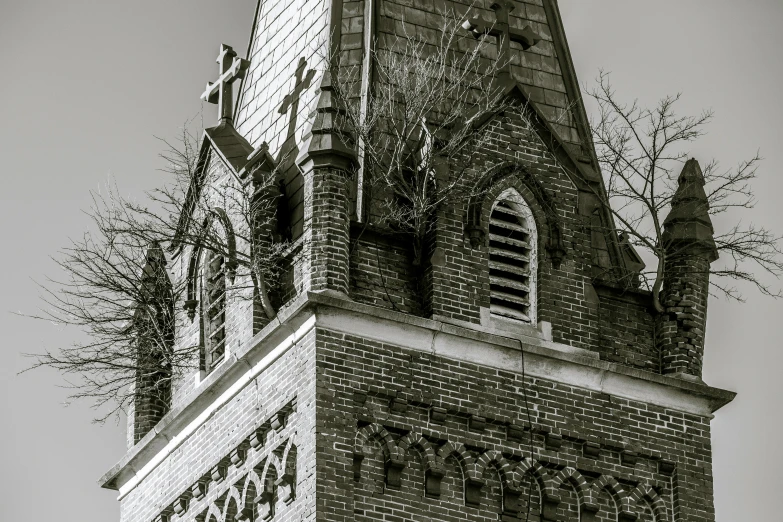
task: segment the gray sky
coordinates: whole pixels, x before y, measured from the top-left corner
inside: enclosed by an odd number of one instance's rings
[[[22,319],[6,312],[36,310],[38,290],[31,279],[56,274],[49,256],[87,228],[87,220],[80,210],[89,206],[89,190],[97,189],[113,175],[122,191],[135,195],[160,181],[157,136],[173,138],[179,125],[202,109],[199,96],[206,82],[216,76],[215,56],[222,41],[245,53],[256,0],[137,0],[133,2],[73,0],[0,0],[0,93],[6,123],[0,129],[1,170],[0,215],[4,255],[0,259],[0,329],[4,334],[6,361],[0,365],[0,463],[0,520],[29,518],[87,522],[119,520],[116,493],[99,489],[95,481],[124,454],[124,426],[90,424],[92,412],[84,403],[62,407],[67,394],[58,375],[47,370],[15,376],[27,363],[20,353],[37,351],[71,335],[54,327]],[[783,193],[780,84],[783,62],[778,54],[783,47],[783,3],[775,0],[746,2],[723,0],[632,2],[625,0],[560,0],[566,30],[580,81],[590,85],[599,67],[611,72],[619,95],[649,103],[665,94],[682,92],[681,114],[713,107],[717,116],[692,153],[702,163],[715,156],[727,167],[759,150],[766,159],[755,188],[760,203],[745,219],[783,230],[783,215],[778,198]],[[745,305],[715,300],[710,303],[704,378],[709,384],[738,391],[740,396],[713,420],[715,495],[719,522],[780,519],[777,500],[783,481],[776,468],[782,464],[780,398],[782,393],[780,340],[783,303],[748,292]],[[213,119],[213,106],[208,106],[205,117]]]

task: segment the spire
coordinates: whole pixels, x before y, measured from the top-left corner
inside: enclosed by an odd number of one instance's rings
[[[678,187],[672,200],[671,210],[664,221],[663,241],[667,248],[676,244],[682,246],[689,244],[699,245],[710,263],[718,258],[718,253],[713,237],[714,231],[708,211],[709,207],[707,195],[704,189],[705,181],[698,161],[693,158],[687,161],[678,178]]]

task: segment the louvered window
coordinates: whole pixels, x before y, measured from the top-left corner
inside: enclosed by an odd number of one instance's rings
[[[225,341],[226,335],[225,328],[226,288],[225,265],[223,256],[207,251],[205,255],[205,261],[203,273],[202,287],[204,350],[204,368],[208,373],[221,362],[225,353]]]
[[[489,233],[490,312],[495,315],[531,323],[536,322],[536,230],[531,211],[519,194],[511,188],[500,195],[493,206],[490,216]]]

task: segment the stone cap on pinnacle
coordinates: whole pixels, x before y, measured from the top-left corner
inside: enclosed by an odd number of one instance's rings
[[[678,249],[687,244],[696,245],[708,256],[710,263],[719,257],[714,240],[714,229],[708,212],[709,208],[708,199],[704,189],[705,181],[700,165],[696,159],[691,158],[685,164],[678,178],[678,187],[672,199],[671,209],[664,222],[663,242],[667,245],[672,246],[676,244]]]
[[[313,120],[309,130],[304,134],[304,143],[296,161],[300,165],[315,156],[329,156],[335,159],[340,158],[340,163],[353,164],[356,160],[356,152],[350,145],[345,143],[345,138],[352,138],[347,131],[348,127],[344,119],[345,110],[342,106],[342,102],[335,91],[333,73],[331,69],[325,72],[320,81],[316,108],[312,116]]]

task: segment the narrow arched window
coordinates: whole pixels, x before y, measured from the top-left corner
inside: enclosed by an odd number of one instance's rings
[[[207,250],[204,252],[203,265],[201,273],[201,308],[204,354],[204,370],[209,374],[225,357],[226,336],[226,263],[222,255]]]
[[[502,192],[493,204],[489,222],[489,267],[490,289],[490,312],[495,315],[534,324],[536,323],[537,234],[536,227],[531,210],[519,193],[512,187]]]

